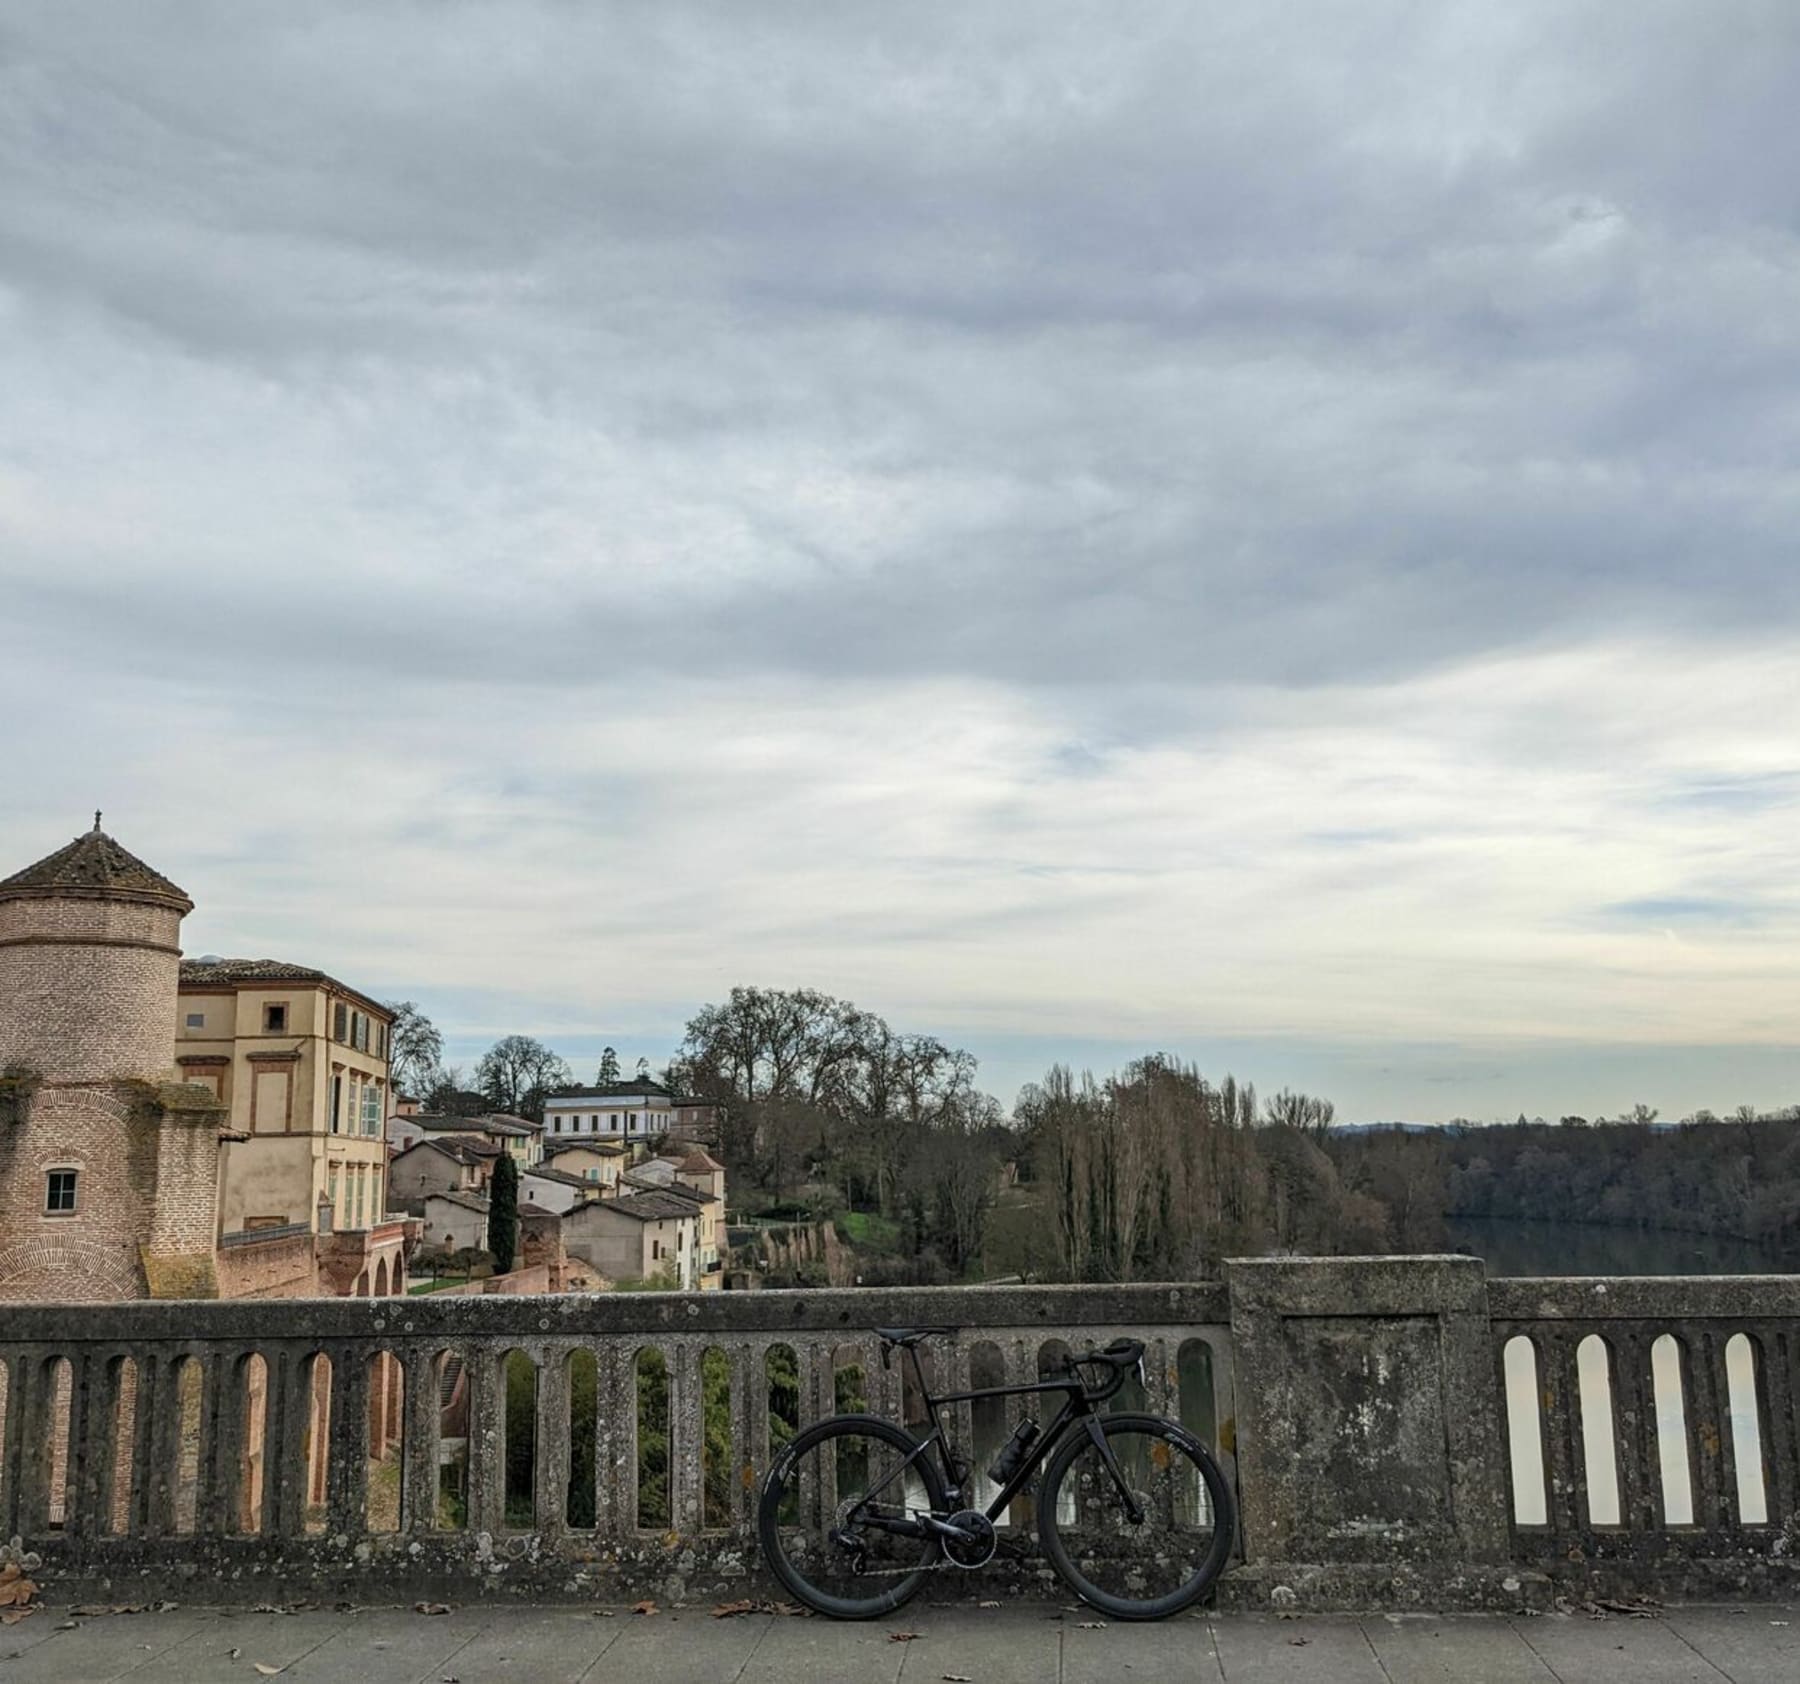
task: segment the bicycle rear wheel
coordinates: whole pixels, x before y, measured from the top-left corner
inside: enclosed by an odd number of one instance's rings
[[[1096,1416],[1122,1480],[1137,1503],[1142,1519],[1133,1522],[1117,1480],[1083,1422],[1071,1425],[1050,1458],[1039,1494],[1039,1532],[1047,1556],[1063,1579],[1088,1603],[1120,1619],[1158,1619],[1180,1611],[1203,1596],[1227,1565],[1235,1535],[1235,1504],[1221,1468],[1201,1442],[1177,1424],[1147,1415]]]
[[[776,1460],[764,1484],[758,1515],[759,1537],[765,1559],[783,1585],[799,1600],[819,1613],[846,1619],[874,1618],[894,1611],[914,1595],[941,1557],[937,1535],[905,1531],[918,1515],[947,1508],[940,1472],[928,1451],[917,1455],[918,1441],[886,1420],[870,1416],[842,1416],[822,1421],[797,1436]]]

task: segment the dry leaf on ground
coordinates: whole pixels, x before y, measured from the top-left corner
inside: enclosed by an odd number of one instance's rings
[[[281,1667],[258,1662],[252,1664],[255,1671],[260,1675],[266,1677],[272,1677],[277,1675],[282,1671]]]
[[[631,1612],[636,1615],[653,1616],[659,1613],[658,1605],[652,1600],[646,1599],[633,1605]]]
[[[1091,1630],[1104,1630],[1108,1627],[1104,1622],[1094,1621],[1077,1621],[1078,1629]]]
[[[452,1611],[451,1606],[443,1603],[421,1601],[414,1604],[414,1611],[421,1614],[430,1615],[449,1615]]]
[[[973,1684],[971,1675],[946,1673],[939,1676],[948,1684]]]
[[[889,1632],[887,1641],[899,1643],[906,1643],[919,1639],[923,1634],[916,1632]]]
[[[738,1601],[716,1605],[712,1610],[712,1615],[716,1620],[755,1612],[758,1606],[753,1599],[744,1599]]]
[[[977,1606],[982,1609],[997,1609],[1001,1606],[1001,1602],[997,1600],[981,1600]]]

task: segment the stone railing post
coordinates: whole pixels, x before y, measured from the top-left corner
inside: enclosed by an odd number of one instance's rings
[[[1484,1601],[1517,1606],[1521,1575],[1507,1564],[1510,1537],[1504,1445],[1496,1397],[1484,1267],[1476,1258],[1244,1259],[1227,1264],[1238,1411],[1237,1436],[1246,1560],[1243,1576],[1278,1604],[1419,1603],[1451,1594],[1463,1606]]]

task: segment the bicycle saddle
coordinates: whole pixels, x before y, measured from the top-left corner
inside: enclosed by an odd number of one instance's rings
[[[884,1343],[903,1348],[909,1348],[932,1336],[955,1334],[959,1329],[946,1326],[927,1326],[916,1328],[877,1328],[873,1330]]]

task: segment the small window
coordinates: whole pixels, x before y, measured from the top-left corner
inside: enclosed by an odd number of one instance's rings
[[[287,1016],[289,1007],[284,1003],[265,1004],[264,1013],[264,1032],[269,1033],[285,1033],[288,1026]]]
[[[204,1028],[206,1015],[202,1012],[186,1013],[185,1021],[186,1027],[191,1030]]]
[[[348,1043],[349,1010],[345,1002],[335,1002],[333,1021],[333,1039],[340,1043]]]
[[[50,1170],[47,1177],[46,1212],[50,1214],[73,1214],[77,1208],[77,1171],[73,1169]]]

